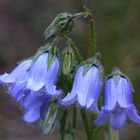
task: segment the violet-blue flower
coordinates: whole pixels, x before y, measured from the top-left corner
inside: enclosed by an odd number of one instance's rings
[[[95,65],[91,66],[85,74],[84,73],[84,65],[82,66],[80,66],[76,72],[74,79],[73,88],[72,86],[72,91],[69,93],[67,95],[61,102],[61,104],[65,105],[69,105],[75,102],[76,100],[82,107],[93,110],[95,109],[97,112],[97,102],[99,93],[101,88],[101,84],[102,82],[100,78],[100,69],[99,67]]]
[[[113,72],[113,73],[107,80],[105,84],[103,96],[104,104],[102,108],[98,118],[95,122],[95,124],[99,125],[107,121],[109,121],[112,129],[116,130],[119,129],[123,128],[124,125],[126,121],[127,117],[134,122],[140,124],[140,118],[137,113],[135,105],[132,102],[132,95],[133,89],[131,84],[128,78],[124,75],[117,69]]]
[[[61,93],[61,90],[58,90],[55,84],[56,84],[58,77],[59,68],[60,66],[59,61],[57,57],[55,57],[52,63],[48,69],[49,54],[50,53],[46,52],[42,54],[34,61],[34,62],[30,68],[29,73],[29,75],[26,88],[32,91],[36,92],[42,90],[46,90],[46,92],[48,95],[57,96]]]

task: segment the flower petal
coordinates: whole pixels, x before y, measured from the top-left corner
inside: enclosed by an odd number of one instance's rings
[[[134,122],[140,124],[140,116],[138,116],[136,109],[136,108],[133,104],[132,106],[128,108],[127,113],[128,117]]]
[[[111,113],[110,114],[110,124],[112,129],[115,130],[121,129],[124,125],[126,121],[126,114],[125,110],[120,110],[122,111],[116,111],[115,113],[115,111]]]
[[[94,121],[95,125],[100,125],[106,122],[109,118],[109,112],[105,111],[104,110],[103,108],[99,114],[99,117]]]
[[[98,99],[98,95],[100,90],[101,85],[100,87],[99,71],[99,69],[95,66],[93,66],[89,69],[85,75],[83,75],[83,72],[84,68],[82,65],[78,70],[75,77],[76,77],[74,81],[74,86],[72,90],[72,92],[76,92],[77,94],[77,98],[78,102],[82,107],[86,107],[90,108],[92,104],[93,105],[94,105],[93,102]]]
[[[53,84],[47,84],[46,87],[47,94],[54,96],[59,96],[62,92],[62,90],[57,89],[55,85]]]
[[[62,105],[68,105],[73,104],[76,100],[76,93],[68,93],[66,97],[62,100],[60,101]]]
[[[129,83],[126,79],[121,77],[120,79],[117,88],[118,86],[117,91],[118,91],[117,96],[118,100],[117,98],[118,102],[118,104],[122,107],[127,108],[129,105],[130,107],[130,105],[132,101],[131,102],[132,98],[132,92],[131,87]]]
[[[109,78],[111,79],[107,80],[104,91],[103,96],[105,109],[107,110],[111,110],[116,106],[117,100],[117,86],[113,78]]]
[[[29,109],[33,107],[36,108],[34,107],[38,107],[42,105],[41,99],[39,97],[35,96],[35,94],[30,92],[30,93],[27,94],[22,101],[21,104],[24,108],[25,109]]]
[[[49,69],[47,69],[46,82],[47,83],[51,83],[55,84],[58,79],[58,75],[59,69],[60,66],[59,61],[57,57],[55,57],[55,58]],[[48,66],[48,61],[47,64]]]
[[[43,54],[36,59],[36,60],[32,65],[29,72],[29,77],[27,85],[27,88],[31,90],[36,91],[42,88],[45,84],[45,82],[44,82],[46,78],[47,72],[47,65],[48,53],[45,53]]]
[[[10,95],[12,96],[14,100],[18,101],[25,96],[26,92],[27,92],[29,91],[25,90],[25,83],[23,82],[16,82],[8,86],[8,90]]]
[[[29,77],[28,82],[27,89],[29,89],[33,91],[37,91],[41,89],[42,88],[44,88],[42,87],[46,84],[45,83],[41,82],[36,83],[38,82],[34,80],[30,78]]]
[[[99,77],[99,69],[95,66],[94,65],[91,69],[92,73],[91,75],[91,79],[89,83],[88,92],[86,99],[86,107],[90,109],[93,108],[95,108],[93,109],[97,111],[98,109],[98,107],[97,102],[98,98],[102,83]]]
[[[0,75],[0,83],[11,83],[15,81],[15,78],[13,77],[9,74],[5,73],[6,74]]]
[[[21,63],[9,74],[6,73],[0,76],[0,83],[12,83],[16,81],[16,80],[21,81],[25,80],[25,79],[27,76],[27,71],[30,67],[32,62],[32,60],[28,60],[24,61]]]
[[[28,123],[32,123],[40,119],[40,107],[36,107],[38,108],[32,108],[27,111],[23,117],[23,120]]]

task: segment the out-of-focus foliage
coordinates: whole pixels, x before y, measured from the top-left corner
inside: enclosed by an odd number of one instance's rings
[[[106,69],[106,74],[110,73],[112,67],[117,66],[125,73],[129,76],[133,83],[136,92],[133,94],[134,101],[140,113],[140,93],[140,85],[139,87],[140,79],[140,26],[140,1],[138,0],[71,0],[38,0],[1,0],[0,3],[0,73],[2,73],[13,68],[18,60],[30,56],[34,54],[37,48],[43,45],[44,39],[43,33],[46,27],[51,23],[53,18],[60,12],[69,11],[73,13],[76,12],[81,11],[84,4],[88,6],[92,9],[95,16],[97,37],[97,41],[98,49],[102,54],[102,62]],[[34,128],[34,126],[27,126],[20,118],[21,114],[13,102],[9,100],[8,96],[1,91],[0,98],[0,139],[13,140],[20,140],[43,139],[39,131]],[[72,36],[80,50],[84,54],[85,58],[87,54],[88,40],[88,29],[85,25],[85,20],[80,18],[77,22],[78,25],[75,27]],[[139,140],[139,127],[128,124],[125,129],[121,132],[123,140],[127,139],[132,139]],[[63,41],[60,45],[64,46]],[[54,139],[55,133],[53,137],[49,139]]]

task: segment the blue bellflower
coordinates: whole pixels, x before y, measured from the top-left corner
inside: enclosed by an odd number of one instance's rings
[[[106,82],[105,84],[103,96],[104,104],[102,108],[98,118],[95,122],[95,124],[99,125],[107,121],[109,121],[112,129],[117,130],[117,129],[121,129],[124,125],[126,121],[127,115],[129,119],[136,123],[140,124],[140,118],[137,114],[136,108],[134,104],[132,102],[132,95],[133,89],[131,84],[127,77],[125,76],[124,76],[118,69],[114,71],[114,75],[113,73]]]
[[[58,90],[55,84],[56,84],[58,77],[59,68],[60,66],[58,58],[56,56],[55,59],[54,58],[53,62],[49,68],[48,67],[48,61],[49,53],[47,52],[45,53],[44,53],[37,58],[33,63],[29,71],[29,75],[26,88],[32,91],[37,92],[41,90],[47,91],[46,92],[48,95],[57,96],[61,93],[61,90]]]
[[[48,52],[44,52],[46,53],[43,53],[33,61],[34,60],[28,60],[24,61],[21,63],[9,74],[6,73],[2,75],[0,75],[0,83],[6,85],[8,89],[8,93],[14,98],[14,100],[19,102],[21,106],[25,111],[25,114],[22,119],[28,123],[31,123],[41,119],[43,117],[41,116],[46,108],[48,101],[50,98],[50,96],[56,96],[60,94],[61,92],[62,91],[57,89],[55,84],[56,84],[58,78],[59,64],[58,58],[56,56],[49,68],[48,67],[48,56],[49,56]]]
[[[61,102],[61,104],[65,105],[69,105],[75,102],[76,101],[83,107],[84,107],[88,109],[96,109],[97,111],[97,105],[98,95],[100,91],[101,87],[101,81],[99,75],[99,68],[97,66],[93,65],[86,73],[87,74],[83,74],[84,68],[84,66],[80,66],[77,71],[74,78],[74,82],[73,87],[71,92],[67,94],[67,95]]]

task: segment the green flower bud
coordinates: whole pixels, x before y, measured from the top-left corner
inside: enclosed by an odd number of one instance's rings
[[[62,114],[63,114],[64,109],[62,107],[61,108],[59,104],[55,102],[51,102],[49,106],[48,110],[45,116],[45,119],[43,123],[43,133],[47,135],[51,133],[54,129],[57,123],[60,119]]]
[[[62,70],[63,74],[68,75],[70,74],[72,70],[76,67],[77,63],[78,63],[75,56],[75,53],[72,48],[68,47],[64,49],[62,56]]]
[[[44,35],[46,40],[50,38],[55,37],[58,35],[66,35],[71,32],[74,26],[74,19],[73,19],[71,14],[67,13],[61,13],[59,14],[58,14],[51,24],[49,26],[44,32]]]

